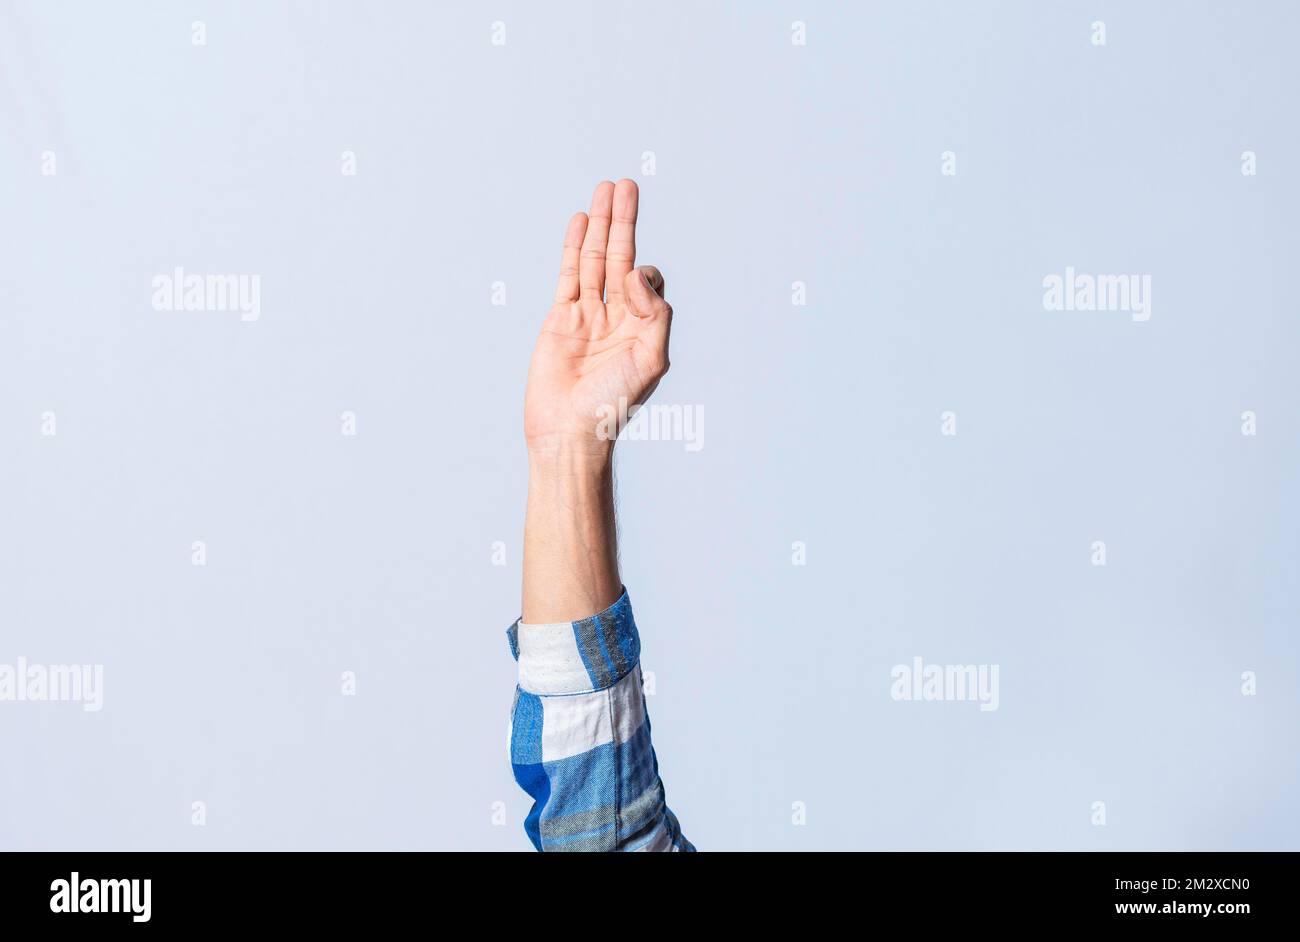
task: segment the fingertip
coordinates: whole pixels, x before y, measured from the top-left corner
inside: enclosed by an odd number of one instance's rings
[[[593,193],[590,216],[608,217],[611,213],[615,186],[613,182],[606,180],[598,183]]]
[[[664,281],[664,276],[657,267],[650,265],[638,267],[637,272],[641,273],[650,291],[656,295],[662,297],[665,282]]]
[[[636,223],[638,203],[638,191],[634,182],[625,179],[620,181],[615,185],[613,197],[613,208],[614,218],[621,222]]]
[[[588,217],[586,213],[578,212],[571,217],[565,229],[564,246],[568,248],[581,245],[588,225]]]
[[[632,302],[631,307],[634,314],[641,318],[649,318],[668,309],[662,295],[663,279],[657,268],[650,266],[642,266],[629,271],[624,279],[625,292]]]
[[[643,318],[649,316],[652,311],[651,304],[653,293],[650,288],[641,269],[637,268],[630,271],[624,276],[624,292],[631,301],[630,309],[635,316]]]

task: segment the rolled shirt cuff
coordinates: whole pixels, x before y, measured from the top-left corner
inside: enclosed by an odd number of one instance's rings
[[[511,651],[518,663],[519,686],[524,691],[540,695],[558,695],[586,693],[611,687],[633,670],[639,661],[640,645],[628,594],[625,588],[620,598],[604,611],[578,621],[548,624],[526,624],[519,620],[506,631]]]

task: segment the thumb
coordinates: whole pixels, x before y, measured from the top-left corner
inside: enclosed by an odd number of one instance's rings
[[[671,308],[663,298],[664,284],[664,277],[655,266],[641,266],[629,272],[624,279],[625,296],[631,301],[631,310],[634,315],[641,318],[667,317],[671,315]]]
[[[625,295],[629,302],[629,310],[639,322],[638,333],[644,345],[641,349],[645,350],[649,357],[649,368],[656,377],[661,377],[669,368],[668,354],[669,338],[673,310],[663,296],[664,282],[662,274],[652,266],[643,266],[628,273],[625,278]]]

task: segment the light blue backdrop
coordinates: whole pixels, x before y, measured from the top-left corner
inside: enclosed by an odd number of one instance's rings
[[[1300,438],[1297,305],[1297,8],[1289,3],[558,3],[21,4],[0,6],[0,664],[103,664],[103,710],[66,703],[0,702],[0,848],[523,848],[527,801],[511,780],[504,747],[514,672],[502,632],[517,614],[526,465],[519,427],[527,356],[551,295],[564,223],[599,179],[632,176],[642,185],[641,259],[664,269],[675,310],[672,370],[656,397],[704,411],[704,448],[646,441],[620,445],[622,559],[655,685],[650,708],[669,801],[701,849],[1191,849],[1300,847],[1297,641]],[[262,316],[154,310],[150,279],[174,269],[260,276]],[[999,666],[1000,705],[891,700],[889,671],[914,658]],[[1042,280],[1066,270],[1152,276],[1152,317],[1044,310]],[[207,544],[207,566],[191,565],[193,541]],[[341,435],[341,412],[355,412],[357,435]]]

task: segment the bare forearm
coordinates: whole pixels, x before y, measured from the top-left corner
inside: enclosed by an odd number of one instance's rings
[[[524,827],[537,850],[592,851],[621,850],[693,851],[668,806],[651,741],[640,664],[641,645],[630,602],[619,577],[613,494],[612,453],[617,433],[600,420],[614,409],[644,403],[668,369],[668,342],[672,310],[664,298],[664,277],[653,267],[634,268],[638,189],[632,180],[597,185],[589,214],[574,214],[566,230],[555,301],[544,322],[530,363],[523,427],[531,460],[524,540],[522,617],[507,632],[519,672],[511,723],[511,763],[517,783],[535,800]]]
[[[622,592],[618,568],[610,447],[594,447],[579,455],[575,449],[550,447],[530,451],[530,471],[524,542],[522,615],[524,623],[553,623],[582,619],[613,604]]]

